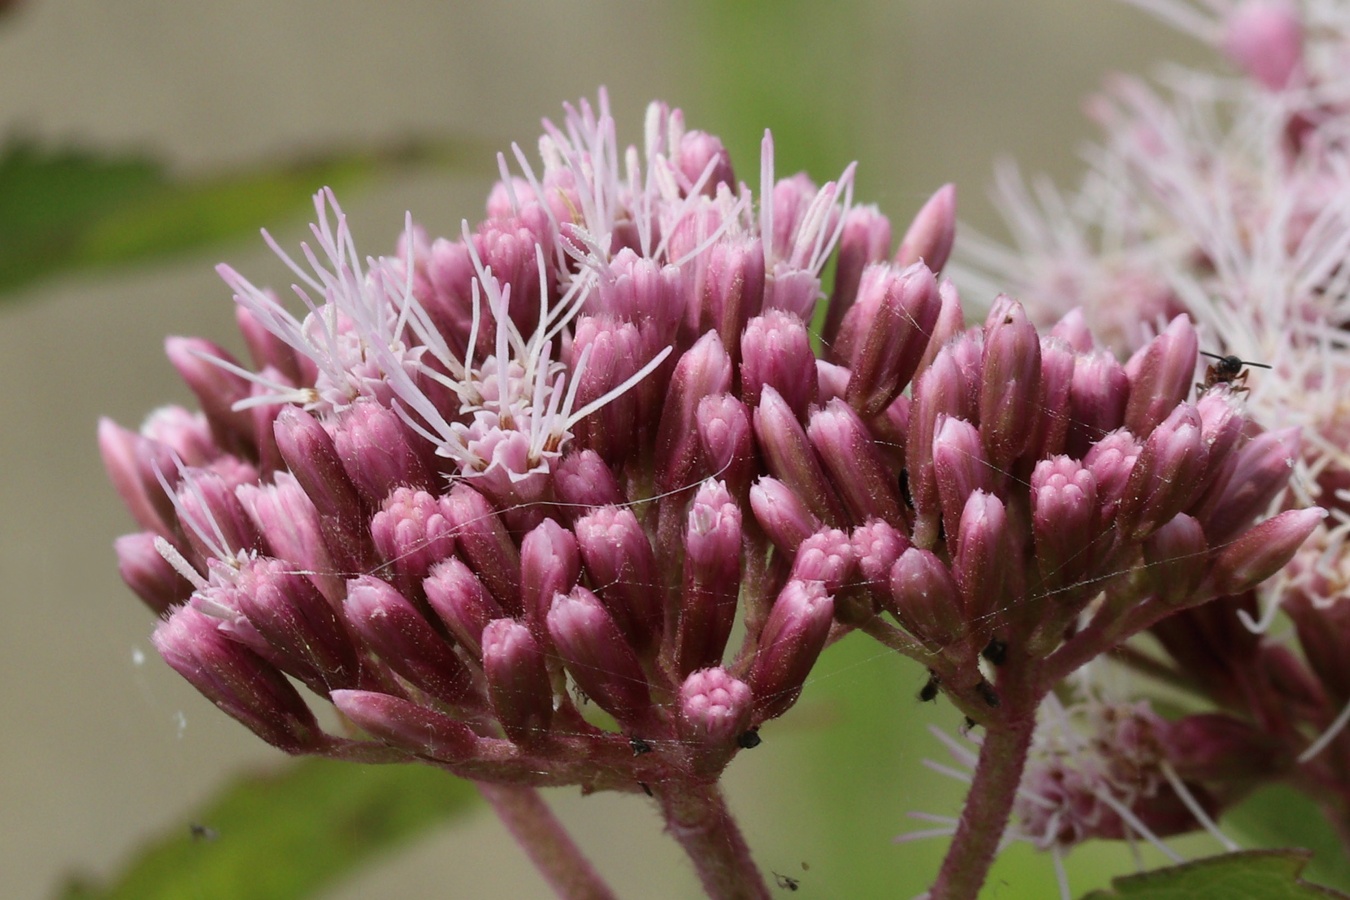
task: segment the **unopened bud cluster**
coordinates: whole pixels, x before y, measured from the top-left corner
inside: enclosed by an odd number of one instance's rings
[[[1287,479],[1288,434],[1249,441],[1240,405],[1223,385],[1195,398],[1197,336],[1181,317],[1123,366],[1097,345],[1074,314],[1040,336],[1013,299],[997,298],[983,325],[967,329],[955,287],[938,278],[954,236],[954,192],[940,189],[893,250],[890,223],[873,208],[851,205],[852,171],[819,189],[801,175],[775,180],[766,136],[758,197],[737,181],[722,145],[658,103],[649,111],[643,151],[620,152],[603,98],[598,110],[583,104],[540,140],[541,170],[520,150],[488,200],[488,218],[456,239],[431,238],[410,221],[396,257],[361,260],[331,193],[316,197],[319,220],[300,263],[272,244],[297,275],[303,318],[226,266],[251,366],[206,340],[171,338],[168,356],[200,401],[202,411],[159,410],[137,434],[105,422],[99,435],[109,473],[143,531],[117,543],[124,579],[163,618],[154,641],[166,660],[222,709],[283,750],[373,759],[421,758],[477,780],[626,789],[715,776],[763,723],[792,707],[826,643],[853,627],[901,626],[904,645],[968,711],[999,706],[998,686],[980,664],[1040,660],[1068,651],[1086,610],[1101,632],[1147,603],[1171,610],[1244,589],[1287,561],[1319,513],[1286,513],[1251,530],[1250,523]],[[356,728],[326,734],[293,682],[335,705]],[[806,324],[828,298],[822,336]],[[820,272],[833,256],[836,276],[827,293]]]

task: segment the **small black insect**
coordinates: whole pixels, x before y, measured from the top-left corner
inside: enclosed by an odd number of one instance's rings
[[[219,833],[215,829],[200,823],[194,822],[189,825],[190,835],[194,841],[210,842],[214,841],[219,837]]]
[[[638,783],[646,795],[650,798],[654,797],[653,792],[649,785],[645,782],[639,781]]]
[[[917,695],[917,699],[922,702],[930,702],[935,701],[938,696],[940,689],[940,679],[936,672],[930,670],[928,679],[920,690]]]
[[[996,638],[995,637],[986,647],[980,655],[994,666],[1001,666],[1006,660],[1008,647],[1006,642]]]
[[[1267,364],[1243,360],[1235,355],[1222,356],[1205,351],[1198,351],[1203,355],[1217,361],[1208,366],[1203,383],[1197,385],[1197,390],[1202,393],[1220,384],[1226,384],[1233,393],[1244,393],[1248,390],[1246,386],[1247,372],[1246,367],[1251,366],[1269,369],[1273,367]]]
[[[758,746],[762,743],[762,739],[758,733],[758,725],[740,734],[737,738],[737,745],[742,749],[752,749]]]
[[[647,742],[640,738],[636,737],[630,737],[629,742],[633,752],[634,756],[640,756],[652,752],[652,748]]]
[[[994,687],[982,679],[975,687],[976,692],[980,694],[986,705],[992,708],[996,708],[1000,706],[1000,698]]]
[[[793,877],[773,872],[778,887],[793,892],[799,891],[800,886],[800,881]]]

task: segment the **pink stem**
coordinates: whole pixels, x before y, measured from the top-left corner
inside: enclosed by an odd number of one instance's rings
[[[695,867],[707,895],[714,900],[769,900],[770,894],[762,874],[754,864],[749,849],[716,784],[673,783],[656,790],[671,833],[681,845]]]
[[[984,739],[971,786],[957,829],[936,881],[929,894],[930,900],[975,900],[991,866],[1010,815],[1030,745],[1035,720],[1034,703],[1025,714],[993,724]]]
[[[496,784],[479,781],[475,785],[557,895],[565,900],[614,900],[615,895],[587,860],[535,789],[527,786]]]

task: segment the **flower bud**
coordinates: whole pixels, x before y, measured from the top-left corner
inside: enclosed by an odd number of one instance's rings
[[[682,674],[720,663],[735,618],[741,580],[741,546],[743,537],[741,511],[720,482],[708,481],[701,486],[689,508],[684,538],[685,550],[677,649],[677,670]]]
[[[336,567],[344,571],[366,571],[375,564],[374,551],[365,535],[365,517],[358,493],[347,475],[330,436],[316,418],[296,407],[287,407],[279,413],[274,426],[278,447],[287,466],[314,505],[319,515],[320,528]]]
[[[942,306],[936,280],[929,267],[919,263],[902,270],[888,266],[873,266],[864,271],[859,289],[858,301],[845,317],[840,337],[851,350],[848,359],[853,373],[846,395],[848,401],[866,420],[885,409],[906,385],[917,369]]]
[[[1209,449],[1202,439],[1200,416],[1192,404],[1183,404],[1176,407],[1166,420],[1152,431],[1131,471],[1117,515],[1117,525],[1121,533],[1131,540],[1141,540],[1187,507],[1205,485],[1203,480],[1209,460]]]
[[[281,673],[243,645],[229,638],[219,630],[218,621],[189,606],[183,606],[159,624],[151,641],[166,662],[211,701],[269,743],[289,753],[300,753],[317,749],[323,742],[323,736],[313,715],[297,691]]]
[[[334,446],[349,478],[369,506],[378,506],[396,487],[405,486],[428,491],[432,486],[429,469],[408,438],[407,429],[396,413],[371,400],[359,399],[339,414],[333,436]]]
[[[677,725],[682,740],[702,745],[715,746],[732,744],[751,725],[752,695],[750,687],[721,668],[705,668],[691,673],[686,677],[680,689],[680,715]]]
[[[955,538],[955,550],[952,561],[952,571],[961,599],[965,617],[977,634],[986,633],[992,629],[991,615],[1005,605],[1009,568],[1021,561],[1013,558],[1012,545],[1007,532],[1007,515],[1002,501],[995,495],[976,489],[967,499]]]
[[[582,560],[593,584],[599,585],[599,595],[627,640],[637,652],[644,652],[656,643],[662,629],[664,613],[662,586],[657,579],[655,559],[649,540],[632,511],[625,507],[603,507],[577,520],[574,530]]]
[[[822,337],[827,346],[833,345],[844,316],[855,301],[862,273],[869,264],[883,262],[889,254],[892,235],[890,221],[873,205],[854,205],[845,214],[836,256],[835,278]]]
[[[758,405],[763,387],[771,384],[785,400],[799,420],[805,418],[808,407],[816,403],[818,385],[814,355],[805,324],[794,315],[774,308],[750,320],[741,338],[741,373],[742,395],[748,406]]]
[[[967,498],[976,490],[993,491],[992,469],[986,459],[978,430],[968,422],[960,419],[940,416],[932,446],[934,477],[938,489],[945,532],[950,541],[958,532],[960,518],[964,511]]]
[[[211,361],[216,360],[242,369],[233,356],[216,344],[199,338],[170,337],[165,340],[165,351],[171,363],[197,398],[217,440],[226,450],[248,458],[256,447],[252,416],[248,410],[234,410],[234,404],[250,397],[250,382],[239,374]]]
[[[637,656],[600,600],[586,588],[579,586],[568,593],[555,595],[547,619],[547,626],[554,645],[576,684],[591,700],[624,724],[640,723],[649,711],[651,700],[647,681]]]
[[[1203,530],[1197,520],[1185,514],[1179,514],[1159,528],[1144,541],[1143,552],[1147,566],[1146,573],[1162,602],[1172,605],[1181,605],[1190,598],[1205,574],[1208,547]]]
[[[743,402],[728,394],[718,394],[702,398],[698,406],[696,416],[701,449],[713,476],[726,483],[734,495],[744,498],[755,464],[751,421],[749,411]]]
[[[193,469],[184,471],[176,491],[180,522],[189,545],[204,559],[229,557],[241,551],[259,550],[262,546],[260,535],[235,494],[233,486],[214,471]]]
[[[757,238],[723,239],[707,249],[702,291],[699,300],[696,333],[714,332],[713,338],[722,346],[739,350],[739,337],[749,319],[762,312],[766,286],[766,267],[762,242]],[[730,385],[717,390],[725,391]]]
[[[399,487],[386,497],[371,522],[371,533],[376,549],[396,576],[400,591],[415,599],[422,595],[422,582],[433,565],[454,553],[454,532],[448,513],[446,500],[426,492],[407,487]]]
[[[482,636],[484,674],[493,711],[507,736],[516,744],[525,746],[539,742],[549,729],[553,710],[553,694],[543,650],[526,625],[511,619],[496,619],[487,625]]]
[[[173,521],[172,507],[152,474],[149,480],[145,477],[146,467],[140,463],[146,451],[141,446],[148,443],[148,439],[124,428],[107,418],[101,418],[98,427],[98,442],[106,473],[137,524],[162,536],[170,534],[169,522]],[[166,478],[172,470],[171,455],[163,453],[167,467],[160,466]]]
[[[476,659],[481,659],[481,635],[488,622],[506,615],[501,606],[469,567],[456,557],[450,557],[433,567],[423,584],[428,601],[432,609],[459,643]]]
[[[905,629],[932,648],[940,650],[952,645],[966,633],[966,623],[959,603],[957,586],[947,568],[936,555],[929,551],[912,547],[902,553],[890,572],[891,603],[887,608]]]
[[[1040,342],[1041,373],[1039,406],[1040,410],[1035,431],[1030,438],[1029,451],[1034,458],[1043,459],[1065,453],[1071,420],[1070,397],[1077,355],[1065,341],[1045,336]]]
[[[733,369],[730,357],[716,334],[708,332],[680,357],[673,373],[669,393],[662,414],[657,434],[656,467],[659,490],[672,491],[700,479],[694,475],[700,458],[696,415],[699,402],[708,395],[728,392],[732,385]]]
[[[979,429],[990,463],[1000,470],[1007,470],[1013,461],[1026,450],[1043,414],[1039,406],[1041,387],[1040,339],[1033,324],[1028,320],[1020,303],[1002,295],[994,303],[984,330],[979,403]]]
[[[763,720],[781,715],[796,702],[803,685],[825,644],[833,618],[833,602],[820,581],[789,580],[775,601],[759,635],[757,648],[747,680],[755,700],[756,718]]]
[[[1090,553],[1092,543],[1100,537],[1096,480],[1091,471],[1066,455],[1038,462],[1031,477],[1032,524],[1038,569],[1048,588],[1056,590],[1078,584],[1099,554]]]
[[[584,514],[587,510],[604,506],[623,504],[625,497],[613,472],[598,454],[591,450],[581,450],[565,456],[554,470],[554,487],[561,503],[575,508],[564,512],[574,513],[573,518]]]
[[[1067,453],[1080,459],[1091,446],[1124,424],[1126,407],[1130,393],[1130,383],[1124,369],[1112,354],[1102,349],[1093,349],[1076,359],[1071,382],[1069,406],[1071,421],[1066,439]]]
[[[1286,487],[1299,453],[1300,431],[1296,426],[1287,429],[1258,434],[1235,452],[1236,462],[1225,489],[1203,521],[1212,544],[1224,544],[1234,537],[1254,519],[1268,509],[1275,496]]]
[[[898,522],[901,518],[901,503],[896,479],[881,457],[873,437],[867,427],[848,404],[836,398],[812,414],[807,427],[807,435],[855,521],[877,518]]]
[[[770,473],[789,487],[807,506],[815,516],[828,523],[842,522],[842,512],[804,430],[777,391],[766,385],[759,405],[754,409],[753,422],[758,443]]]
[[[571,352],[574,386],[576,390],[575,407],[582,407],[602,397],[635,375],[646,361],[642,356],[642,343],[638,328],[632,322],[622,322],[611,316],[581,316],[575,324]],[[636,391],[624,391],[574,425],[572,429],[577,446],[592,450],[611,465],[620,465],[636,444],[634,427],[638,420]],[[578,371],[578,362],[587,353],[585,366]]]
[[[1303,73],[1304,27],[1296,7],[1288,2],[1266,2],[1251,0],[1230,9],[1220,39],[1220,48],[1231,61],[1270,92],[1278,92],[1286,89]]]
[[[890,582],[890,571],[902,553],[910,547],[910,543],[904,534],[889,523],[873,519],[854,529],[850,537],[857,559],[858,573],[864,587],[878,605],[883,608],[891,607]]]
[[[477,737],[468,726],[442,713],[394,696],[362,690],[340,690],[333,693],[332,701],[340,712],[362,729],[384,743],[418,756],[441,762],[456,763],[471,759],[476,753]]]
[[[921,261],[935,273],[940,273],[951,253],[954,243],[956,227],[956,186],[949,183],[938,189],[915,216],[901,241],[894,260],[897,265],[907,266]]]
[[[570,592],[580,577],[581,564],[578,546],[574,534],[550,519],[546,519],[524,536],[521,546],[521,600],[526,622],[538,640],[547,640],[547,631],[545,620],[555,594]]]
[[[118,537],[114,543],[120,574],[123,580],[146,604],[158,616],[186,601],[193,589],[191,584],[166,561],[155,546],[159,536],[152,532],[139,532]]]
[[[821,529],[801,543],[794,558],[790,578],[801,581],[817,581],[823,584],[827,593],[833,596],[847,583],[853,579],[857,560],[856,550],[849,536],[843,531],[836,529]]]
[[[1275,737],[1235,717],[1220,713],[1191,714],[1166,724],[1162,739],[1166,759],[1183,781],[1232,783],[1273,777],[1279,763],[1280,745]]]
[[[1189,394],[1193,384],[1198,350],[1198,339],[1190,319],[1184,315],[1177,315],[1165,330],[1134,355],[1125,368],[1131,384],[1125,415],[1125,424],[1133,434],[1142,439],[1147,437]]]
[[[442,500],[442,512],[452,525],[458,554],[465,560],[491,592],[496,601],[512,615],[520,615],[520,564],[519,551],[493,507],[474,489],[460,482]]]
[[[335,606],[340,604],[345,593],[345,585],[334,564],[323,537],[318,511],[295,477],[287,471],[277,471],[271,485],[240,484],[235,493],[274,556],[286,560],[306,573],[329,602]]]
[[[823,526],[795,493],[779,480],[769,477],[760,477],[750,491],[750,505],[756,520],[777,548],[784,553],[793,554],[803,541]]]
[[[472,693],[471,675],[449,645],[414,606],[397,590],[379,578],[363,575],[349,581],[344,609],[345,618],[364,643],[392,669],[419,689],[444,702],[453,705],[462,704]]]
[[[1320,506],[1306,509],[1285,511],[1251,528],[1217,551],[1210,574],[1217,594],[1224,595],[1239,594],[1257,585],[1285,566],[1298,549],[1327,514]]]

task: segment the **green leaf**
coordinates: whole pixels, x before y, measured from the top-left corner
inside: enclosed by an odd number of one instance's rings
[[[1336,891],[1306,882],[1299,877],[1312,854],[1303,850],[1258,850],[1233,853],[1114,879],[1113,889],[1095,891],[1085,896],[1082,900],[1314,900],[1347,896]]]
[[[1308,867],[1309,878],[1342,890],[1350,890],[1350,860],[1326,814],[1308,796],[1285,785],[1276,784],[1263,787],[1235,808],[1225,813],[1223,826],[1234,830],[1241,843],[1257,846],[1297,846],[1312,850],[1312,859]]]
[[[224,900],[246,896],[254,900],[290,900],[309,896],[338,881],[368,861],[439,822],[476,808],[473,785],[431,767],[416,765],[369,766],[309,758],[289,765],[281,773],[243,777],[198,813],[192,824],[153,844],[112,885],[100,886],[75,878],[60,891],[60,900]]]
[[[309,198],[321,187],[344,188],[405,167],[433,165],[457,166],[471,156],[468,143],[449,141],[406,142],[395,146],[357,148],[188,182],[173,180],[158,159],[133,156],[109,157],[78,149],[46,150],[26,141],[12,141],[0,154],[0,293],[57,273],[144,260],[193,249],[238,236],[255,234],[260,223],[309,210]],[[490,155],[482,152],[475,156],[489,162]]]

